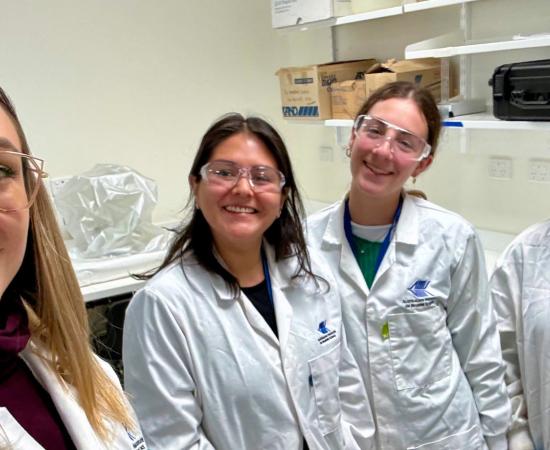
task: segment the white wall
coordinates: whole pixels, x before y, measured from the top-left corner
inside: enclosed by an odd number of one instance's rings
[[[50,176],[55,177],[76,174],[91,168],[97,162],[129,165],[158,182],[160,202],[156,212],[156,220],[170,219],[183,207],[187,194],[187,173],[202,134],[217,117],[228,111],[260,114],[273,121],[284,135],[292,135],[294,128],[281,119],[279,87],[275,71],[282,66],[330,59],[330,29],[289,37],[271,29],[270,5],[268,1],[248,0],[225,2],[214,0],[116,0],[85,0],[12,1],[0,0],[1,58],[0,85],[6,89],[16,105],[33,152],[45,158]],[[300,153],[306,142],[289,136],[290,147]],[[297,154],[297,164],[304,159]]]
[[[281,119],[278,79],[273,75],[279,67],[331,61],[333,40],[338,60],[361,57],[401,57],[406,44],[438,35],[458,26],[459,7],[450,7],[342,27],[289,33],[271,29],[269,0],[241,0],[226,2],[215,0],[116,0],[89,0],[77,2],[66,0],[0,0],[1,56],[0,83],[15,101],[34,153],[46,159],[49,173],[54,177],[75,174],[91,168],[97,161],[130,165],[159,183],[160,202],[156,214],[156,220],[171,219],[182,208],[188,193],[186,175],[202,134],[213,120],[226,111],[257,112],[274,122],[286,139],[305,196],[326,203],[339,198],[347,188],[349,177],[348,164],[336,142],[336,131],[317,125],[302,125]],[[459,212],[479,226],[513,233],[547,216],[549,185],[526,182],[527,159],[536,155],[550,157],[550,133],[509,133],[502,131],[470,133],[467,153],[460,153],[456,131],[450,130],[434,166],[417,183],[433,200]],[[472,4],[475,37],[524,32],[549,31],[550,1],[531,0],[519,9],[515,0],[483,0]],[[549,57],[548,48],[523,52],[507,52],[472,57],[475,93],[488,98],[490,90],[486,83],[496,65],[509,61]],[[514,157],[514,178],[510,181],[490,180],[487,175],[487,163],[491,154]],[[320,161],[320,146],[332,148],[332,161]]]

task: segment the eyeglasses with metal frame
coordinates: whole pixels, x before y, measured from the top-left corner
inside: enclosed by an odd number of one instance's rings
[[[39,158],[16,151],[6,150],[0,150],[0,212],[8,213],[26,209],[31,207],[35,199],[41,184],[39,180],[48,176],[44,170],[44,161]]]

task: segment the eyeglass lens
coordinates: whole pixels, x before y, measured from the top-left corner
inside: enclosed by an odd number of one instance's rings
[[[395,148],[403,154],[416,158],[423,152],[426,146],[426,142],[422,138],[376,118],[366,116],[358,126],[358,132],[364,137],[372,141],[376,145],[381,145],[385,139],[391,139]],[[389,129],[395,130],[395,134],[390,137],[386,136]]]
[[[30,206],[37,192],[40,185],[38,181],[39,176],[43,171],[36,160],[21,153],[0,151],[0,211],[9,212],[24,209]]]
[[[203,167],[204,173],[209,183],[213,183],[230,188],[234,186],[242,176],[247,177],[251,186],[256,192],[280,192],[284,183],[284,178],[278,170],[268,166],[253,166],[249,168],[244,168],[230,161],[214,161],[207,164]]]

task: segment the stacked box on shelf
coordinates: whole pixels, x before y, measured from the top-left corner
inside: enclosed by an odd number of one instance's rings
[[[373,59],[367,59],[297,67],[282,68],[277,73],[280,83],[283,117],[291,119],[332,119],[331,96],[329,89],[332,83],[358,78],[377,62]]]
[[[365,96],[369,97],[373,91],[390,82],[399,81],[408,81],[425,88],[429,90],[438,102],[441,97],[441,61],[437,58],[424,58],[426,59],[404,60],[400,60],[390,59],[383,63],[372,67],[365,75],[365,83],[366,91]]]
[[[357,113],[365,101],[366,97],[365,78],[354,80],[348,80],[332,84],[330,89],[331,93],[332,113],[332,119],[354,119]]]
[[[439,102],[441,95],[441,75],[440,60],[433,58],[410,60],[399,61],[391,59],[383,63],[374,64],[366,71],[361,79],[340,81],[331,84],[332,119],[354,119],[360,108],[373,91],[387,83],[395,81],[410,81],[429,90]]]

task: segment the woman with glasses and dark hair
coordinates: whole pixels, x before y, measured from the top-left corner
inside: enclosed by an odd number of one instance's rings
[[[15,450],[44,449],[146,449],[143,439],[114,371],[92,353],[89,341],[87,317],[83,299],[42,181],[45,176],[42,160],[31,155],[23,132],[13,106],[0,87],[0,447]]]
[[[503,368],[495,318],[488,293],[484,256],[475,229],[461,217],[423,199],[407,194],[403,186],[410,177],[417,177],[429,167],[434,158],[441,127],[437,105],[428,91],[407,82],[395,82],[381,88],[371,95],[357,115],[347,149],[352,173],[351,187],[344,200],[317,213],[308,219],[308,241],[321,250],[332,269],[342,296],[343,318],[350,348],[362,371],[377,429],[377,448],[390,450],[413,449],[505,449],[510,410],[503,382]]]
[[[123,354],[126,387],[131,395],[147,441],[152,447],[165,449],[214,448],[218,450],[370,448],[374,431],[367,398],[355,363],[346,350],[337,289],[330,276],[307,251],[300,222],[303,209],[285,145],[276,131],[264,120],[233,113],[223,117],[213,124],[203,137],[190,171],[190,216],[178,233],[163,264],[130,303],[125,320]]]

